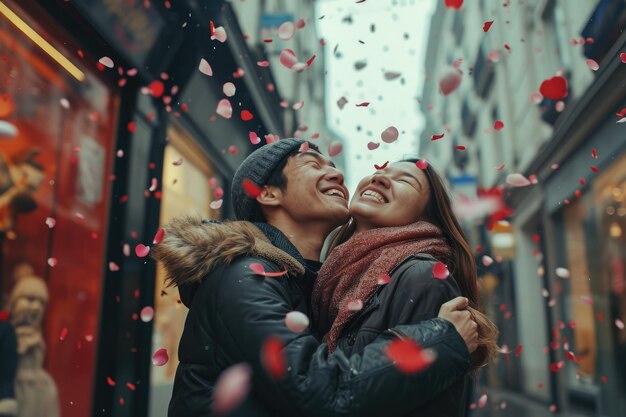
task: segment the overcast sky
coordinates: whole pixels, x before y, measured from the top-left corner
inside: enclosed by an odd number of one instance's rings
[[[326,42],[326,104],[329,127],[343,140],[346,159],[346,182],[352,194],[360,178],[374,172],[374,163],[379,165],[418,153],[418,139],[424,123],[423,117],[419,111],[417,99],[421,94],[424,80],[424,59],[430,22],[435,6],[434,0],[370,0],[360,3],[350,0],[326,0],[317,2],[317,32]],[[381,133],[390,126],[396,127],[400,133],[396,142],[385,144],[381,139]],[[337,101],[343,96],[348,100],[341,111]],[[375,150],[368,150],[367,145],[370,141],[381,145]],[[390,76],[401,74],[395,79],[385,79],[386,72]],[[369,102],[369,107],[355,107],[362,102]],[[354,68],[357,63],[365,66],[360,69]]]

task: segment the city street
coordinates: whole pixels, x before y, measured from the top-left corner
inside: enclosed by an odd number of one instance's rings
[[[626,43],[626,0],[0,0],[0,417],[52,417],[315,416],[626,417]],[[467,306],[444,307],[457,296],[467,297]]]

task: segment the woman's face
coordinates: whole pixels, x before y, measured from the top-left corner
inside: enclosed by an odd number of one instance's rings
[[[350,211],[356,223],[356,232],[375,228],[407,225],[423,219],[425,209],[430,197],[430,187],[424,172],[411,162],[397,162],[361,180],[350,204]]]

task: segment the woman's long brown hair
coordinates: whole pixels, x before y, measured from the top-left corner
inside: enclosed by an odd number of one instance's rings
[[[469,298],[469,310],[478,326],[478,348],[472,354],[472,360],[474,368],[484,366],[495,357],[498,351],[497,340],[500,333],[495,325],[482,311],[478,290],[477,269],[473,253],[465,235],[452,209],[451,202],[441,177],[429,163],[423,171],[430,185],[430,198],[425,210],[424,218],[440,228],[452,249],[452,253],[448,259],[441,259],[448,267],[452,276],[459,286],[462,296]],[[329,245],[329,253],[338,245],[346,241],[353,235],[356,228],[355,222],[351,219],[347,224],[341,227]],[[416,163],[420,159],[406,159],[398,162],[407,162]]]

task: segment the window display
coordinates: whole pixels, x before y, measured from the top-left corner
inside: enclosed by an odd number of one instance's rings
[[[42,12],[30,7],[29,14],[15,2],[3,1],[0,16],[0,281],[2,307],[11,310],[12,320],[17,329],[20,358],[16,387],[20,407],[35,407],[24,416],[84,416],[90,414],[96,363],[100,307],[110,195],[111,172],[118,103],[118,96],[97,74],[92,56],[88,61],[78,45]],[[25,299],[36,300],[26,306]],[[24,315],[30,317],[27,323],[22,320]],[[26,384],[26,377],[35,379]]]

